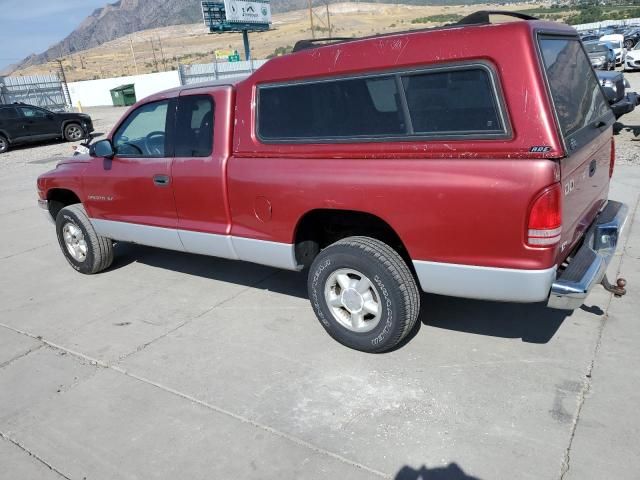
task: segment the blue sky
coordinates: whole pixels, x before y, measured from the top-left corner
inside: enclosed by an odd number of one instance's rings
[[[18,61],[32,53],[41,53],[50,46],[61,40],[74,30],[92,11],[109,3],[114,3],[114,0],[0,0],[0,68]]]

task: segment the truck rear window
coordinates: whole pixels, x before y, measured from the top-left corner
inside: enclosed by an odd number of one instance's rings
[[[553,101],[562,133],[567,137],[607,115],[611,115],[611,110],[596,79],[589,60],[583,50],[578,39],[574,39],[558,37],[541,37],[539,43]]]

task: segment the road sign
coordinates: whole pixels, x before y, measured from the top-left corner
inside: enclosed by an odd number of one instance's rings
[[[240,56],[238,53],[234,53],[236,54],[230,55],[228,57],[228,61],[231,62],[239,62],[240,60]]]

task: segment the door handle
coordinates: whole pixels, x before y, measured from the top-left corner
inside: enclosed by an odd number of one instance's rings
[[[596,160],[592,160],[589,167],[589,176],[591,177],[595,174],[597,166],[597,164]]]
[[[168,186],[170,183],[170,178],[168,175],[164,175],[158,174],[159,175],[154,175],[153,180],[154,184],[158,186]]]

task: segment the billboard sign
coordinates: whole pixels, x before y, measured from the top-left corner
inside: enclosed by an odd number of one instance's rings
[[[256,24],[269,25],[271,22],[271,13],[269,1],[261,0],[224,0],[226,17],[226,21],[230,23]]]

